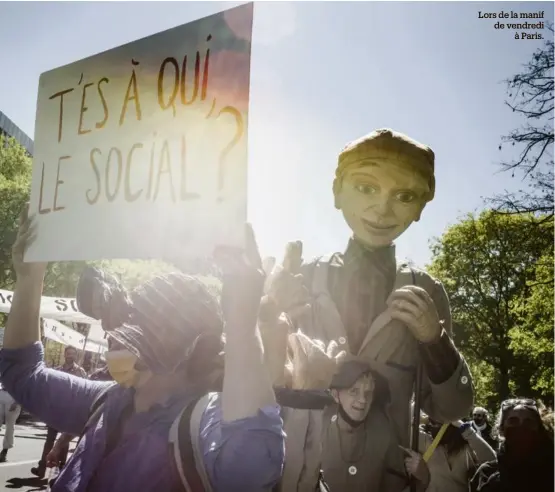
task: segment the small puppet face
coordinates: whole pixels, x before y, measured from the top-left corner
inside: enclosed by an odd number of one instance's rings
[[[355,422],[361,422],[365,420],[368,415],[373,399],[375,384],[373,377],[367,374],[359,378],[354,385],[347,389],[333,390],[332,394],[335,400],[343,409],[346,414]]]
[[[341,209],[345,219],[357,239],[367,246],[374,248],[388,246],[408,228],[414,221],[418,221],[426,202],[425,197],[430,190],[428,180],[408,164],[388,159],[361,160],[359,165],[353,166],[344,175],[336,197],[336,206]]]

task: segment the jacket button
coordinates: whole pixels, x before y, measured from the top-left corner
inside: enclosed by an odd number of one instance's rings
[[[331,422],[334,423],[335,423],[337,419],[337,415],[333,415],[331,418]]]
[[[352,475],[356,475],[357,472],[357,468],[354,466],[350,466],[348,470],[349,474]]]
[[[344,337],[340,337],[338,341],[339,341],[339,344],[344,345],[346,342],[346,338]]]
[[[465,385],[468,383],[468,379],[467,376],[462,376],[460,381],[461,381],[462,384]]]

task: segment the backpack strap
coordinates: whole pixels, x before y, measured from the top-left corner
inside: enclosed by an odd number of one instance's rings
[[[200,445],[200,440],[198,437],[200,433],[201,420],[208,405],[210,400],[211,394],[208,394],[199,400],[195,407],[191,416],[189,427],[188,427],[190,434],[195,466],[198,473],[203,483],[205,492],[212,492],[212,488],[204,465],[203,456],[203,452]]]
[[[193,399],[182,411],[175,420],[170,429],[169,440],[175,463],[183,488],[187,492],[211,492],[211,487],[206,474],[198,439],[200,428],[200,422],[209,400],[210,394],[203,397]]]

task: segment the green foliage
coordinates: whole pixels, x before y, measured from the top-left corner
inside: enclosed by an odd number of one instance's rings
[[[27,155],[23,147],[19,145],[15,139],[7,139],[0,134],[0,288],[13,288],[15,277],[11,262],[11,248],[16,236],[17,231],[19,214],[24,204],[29,198],[29,185],[31,174],[31,160]]]
[[[554,297],[553,281],[554,277],[554,263],[553,248],[538,260],[534,273],[535,280],[528,285],[529,289],[528,295],[517,300],[512,307],[518,321],[517,326],[510,332],[511,339],[510,348],[518,359],[531,365],[535,370],[531,376],[530,383],[533,390],[545,395],[553,394],[553,387],[554,307],[553,303]],[[522,377],[528,376],[526,370]]]
[[[461,348],[473,370],[477,388],[477,402],[494,409],[498,402],[512,394],[521,394],[553,401],[553,221],[530,214],[512,215],[501,215],[491,211],[484,211],[477,217],[471,214],[447,230],[441,238],[432,240],[432,261],[428,271],[443,282],[450,297],[453,317],[456,322],[454,334],[457,345]]]

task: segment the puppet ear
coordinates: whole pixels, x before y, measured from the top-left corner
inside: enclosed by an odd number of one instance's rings
[[[333,184],[334,201],[334,205],[336,209],[341,210],[341,202],[340,195],[342,184],[342,180],[339,178],[335,178]]]

